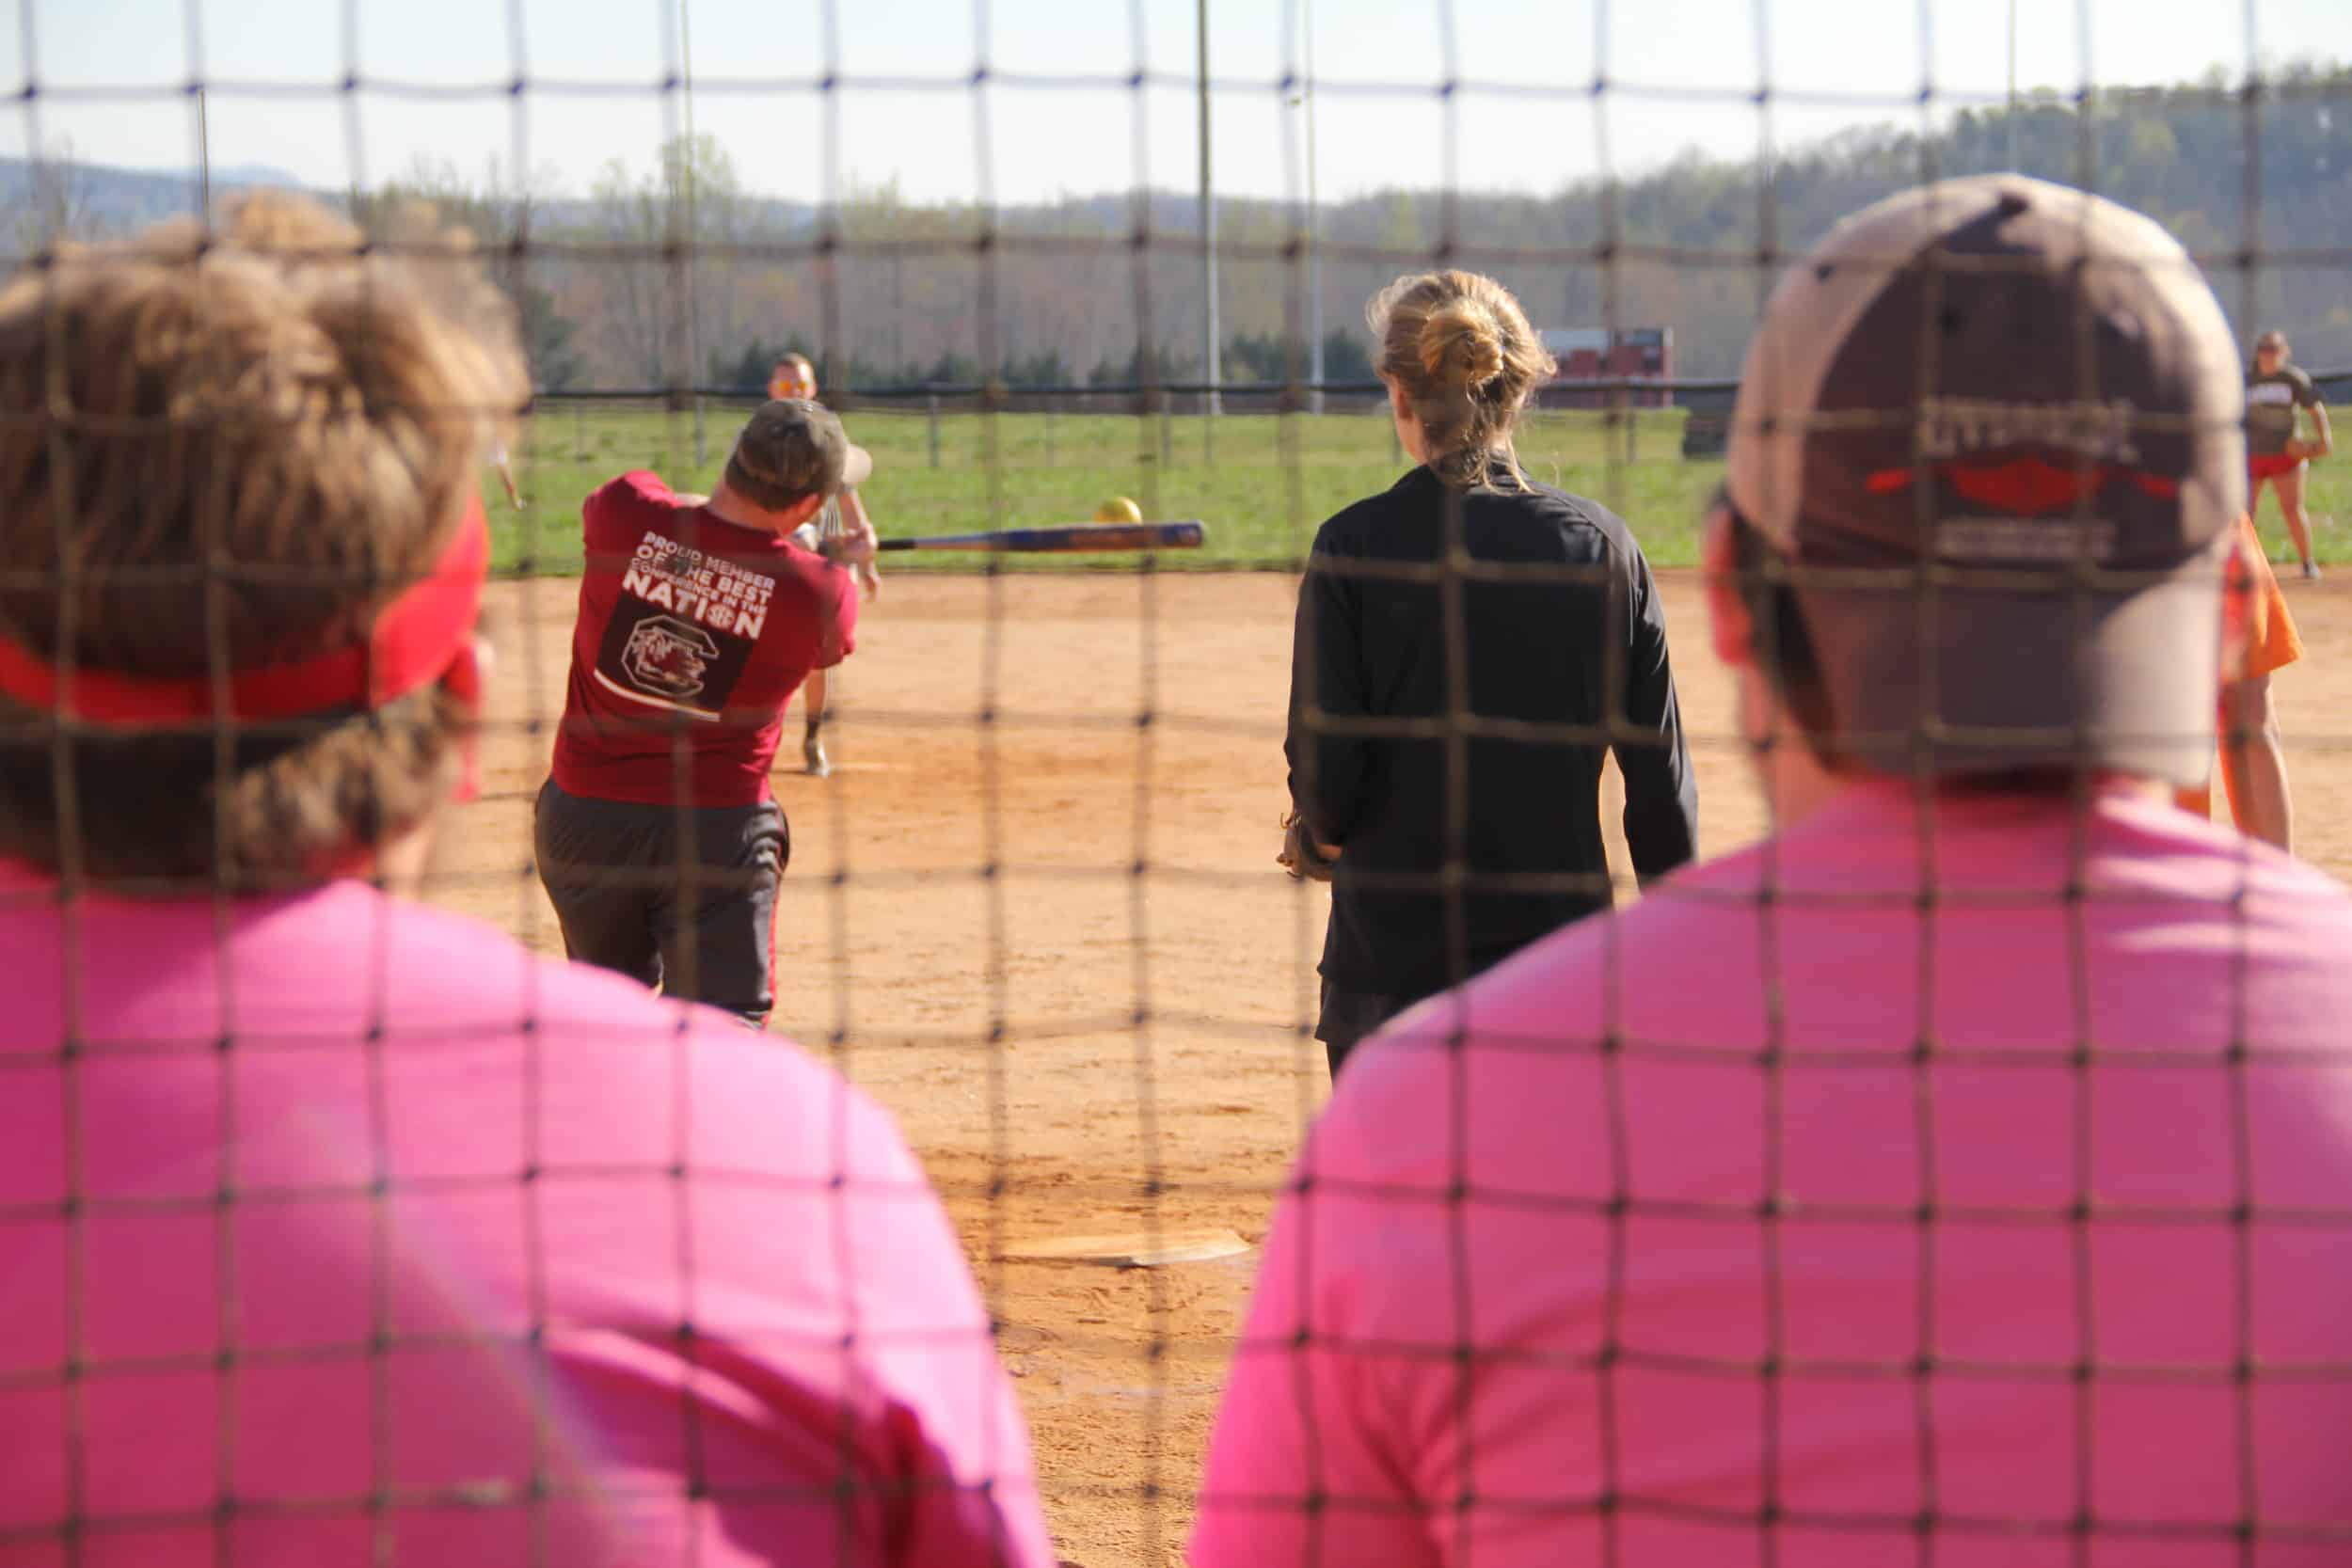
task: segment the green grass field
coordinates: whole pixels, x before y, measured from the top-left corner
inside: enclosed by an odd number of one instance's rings
[[[1200,519],[1207,525],[1206,547],[1159,558],[1169,568],[1293,565],[1302,558],[1319,523],[1344,505],[1390,486],[1404,470],[1389,421],[1369,412],[1149,420],[1115,415],[942,414],[935,428],[923,412],[855,410],[844,420],[853,438],[874,452],[877,473],[862,489],[869,514],[886,537],[1086,522],[1109,496],[1131,496],[1152,520]],[[573,574],[580,562],[579,505],[594,488],[628,467],[650,467],[681,490],[707,491],[716,482],[731,438],[752,405],[706,404],[704,461],[697,463],[692,415],[573,405],[541,411],[515,450],[515,468],[526,511],[505,514],[493,478],[486,493],[500,525],[498,563],[503,570]],[[1679,410],[1641,415],[1627,461],[1625,427],[1616,429],[1616,462],[1600,415],[1580,413],[1540,414],[1522,430],[1519,451],[1534,477],[1601,500],[1630,519],[1654,560],[1663,563],[1693,560],[1693,520],[1721,475],[1721,463],[1681,461]],[[1128,567],[1135,556],[1005,556],[1014,569]],[[980,555],[911,552],[891,556],[885,569],[978,569]]]
[[[1163,568],[1292,567],[1302,559],[1318,524],[1348,502],[1388,487],[1405,468],[1386,416],[1367,410],[1312,416],[1143,419],[1118,415],[946,414],[857,410],[844,421],[878,464],[863,493],[877,528],[887,537],[1086,522],[1104,498],[1132,496],[1151,520],[1199,519],[1208,525],[1206,548],[1160,557]],[[516,448],[515,467],[525,510],[510,513],[488,475],[501,571],[570,576],[580,565],[580,504],[596,486],[630,467],[650,467],[681,490],[709,491],[749,404],[705,405],[703,461],[697,462],[692,414],[562,404],[541,411]],[[1681,410],[1655,410],[1612,428],[1598,412],[1542,412],[1522,426],[1518,450],[1534,478],[1597,499],[1627,518],[1655,565],[1695,564],[1699,514],[1723,474],[1721,462],[1680,458]],[[2309,499],[2323,561],[2344,559],[2352,519],[2352,466],[2342,460],[2313,465]],[[1126,568],[1136,559],[1130,555],[1002,557],[1011,569]],[[885,569],[980,569],[986,558],[974,554],[893,554]],[[2262,523],[2275,560],[2289,557],[2274,501],[2265,499]]]

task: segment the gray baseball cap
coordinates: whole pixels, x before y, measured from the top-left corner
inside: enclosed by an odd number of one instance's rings
[[[865,482],[872,470],[870,455],[848,440],[835,415],[817,403],[802,400],[769,401],[755,412],[739,436],[724,474],[730,486],[759,505],[780,510],[812,493],[826,494]]]
[[[2151,219],[2089,193],[2010,173],[1927,183],[1879,202],[1839,224],[1778,286],[1747,356],[1731,423],[1725,484],[1732,504],[1783,557],[1822,672],[1838,751],[1871,768],[1908,775],[2101,766],[2193,786],[2209,775],[2221,648],[2223,569],[2247,491],[2241,367],[2222,310],[2192,259]]]

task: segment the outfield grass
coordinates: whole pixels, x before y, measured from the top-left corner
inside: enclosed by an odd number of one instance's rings
[[[963,414],[856,410],[845,421],[878,465],[863,494],[878,529],[886,535],[931,534],[1084,522],[1104,498],[1132,496],[1151,520],[1199,519],[1208,525],[1206,548],[1160,557],[1163,568],[1295,567],[1321,521],[1349,502],[1390,486],[1406,467],[1385,414],[1363,410],[1311,416],[1143,419],[1121,415]],[[682,490],[709,491],[749,404],[705,405],[703,461],[697,463],[693,416],[601,405],[555,405],[540,413],[515,451],[523,512],[508,512],[490,480],[501,570],[528,574],[574,575],[580,565],[580,504],[594,488],[629,467],[651,467]],[[1699,514],[1723,474],[1720,461],[1680,458],[1681,410],[1652,410],[1613,429],[1599,413],[1549,412],[1530,417],[1518,445],[1534,477],[1599,500],[1627,518],[1655,565],[1695,564]],[[2322,561],[2352,560],[2352,461],[2313,464],[2308,499]],[[1011,569],[1128,568],[1135,555],[1002,557]],[[888,569],[978,569],[979,555],[900,553],[889,557]],[[2261,521],[2274,559],[2291,559],[2274,500],[2265,498]]]
[[[845,419],[852,437],[874,452],[877,473],[862,489],[869,514],[883,535],[934,534],[1084,522],[1110,496],[1131,496],[1152,520],[1200,519],[1208,526],[1205,548],[1160,557],[1163,567],[1293,566],[1303,557],[1317,525],[1346,503],[1389,487],[1406,468],[1388,420],[1370,412],[1148,420],[1117,415],[941,415],[935,428],[926,414],[857,410]],[[501,513],[502,499],[490,480],[501,569],[545,574],[575,574],[580,562],[579,505],[594,488],[628,467],[651,467],[678,489],[707,492],[715,484],[730,440],[751,405],[706,405],[704,461],[696,463],[693,416],[574,405],[541,412],[514,451],[524,513]],[[1651,558],[1662,564],[1694,561],[1696,515],[1721,476],[1721,463],[1680,460],[1681,412],[1673,409],[1640,415],[1627,461],[1625,427],[1615,430],[1616,461],[1610,460],[1610,432],[1597,413],[1536,415],[1521,432],[1520,457],[1536,478],[1597,499],[1629,518]],[[1003,557],[1016,570],[1131,566],[1135,556]],[[984,560],[976,554],[894,554],[886,569],[976,569]]]

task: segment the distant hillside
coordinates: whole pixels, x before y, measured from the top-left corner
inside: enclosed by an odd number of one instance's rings
[[[195,172],[128,169],[84,164],[45,164],[39,170],[26,159],[0,157],[0,212],[23,213],[62,197],[72,202],[77,234],[97,235],[128,231],[167,216],[193,213],[199,205],[199,180]],[[296,187],[299,182],[283,170],[255,165],[215,169],[212,182],[216,195],[252,187]]]
[[[1327,206],[1322,216],[1324,324],[1361,343],[1361,304],[1383,282],[1438,260],[1493,272],[1517,291],[1540,326],[1664,325],[1675,331],[1678,372],[1698,378],[1736,374],[1762,294],[1777,268],[1845,214],[1931,173],[1967,173],[2007,166],[2093,187],[2154,215],[2201,258],[2239,333],[2283,325],[2305,364],[2352,364],[2352,69],[2303,67],[2272,83],[2249,148],[2246,106],[2227,83],[2101,92],[2086,105],[2047,94],[2008,112],[1962,112],[1930,135],[1912,124],[1864,128],[1785,150],[1770,167],[1690,154],[1614,188],[1588,181],[1542,196],[1396,189]],[[983,363],[1023,382],[1126,380],[1142,339],[1161,378],[1198,377],[1203,307],[1196,199],[1155,191],[1145,201],[1153,244],[1139,251],[1128,242],[1137,204],[1132,193],[1104,193],[997,211],[983,242],[983,214],[969,207],[907,204],[887,188],[858,193],[841,208],[830,279],[819,261],[816,210],[742,189],[726,150],[707,138],[650,151],[650,170],[528,205],[430,170],[401,182],[402,194],[429,196],[497,248],[527,234],[523,261],[501,261],[501,278],[522,306],[543,385],[640,387],[755,376],[764,356],[789,342],[829,355],[835,384],[977,379]],[[1281,341],[1304,335],[1306,275],[1295,207],[1262,200],[1220,201],[1219,302],[1231,378],[1281,373]],[[0,160],[0,211],[70,210],[74,231],[118,231],[195,205],[190,175],[74,166],[66,197],[35,189],[22,160]],[[679,341],[687,269],[664,261],[690,167],[695,195],[691,341]],[[219,170],[215,192],[288,182],[280,170]]]

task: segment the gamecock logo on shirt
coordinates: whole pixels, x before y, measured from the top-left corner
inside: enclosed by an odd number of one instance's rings
[[[622,655],[623,668],[632,682],[644,689],[675,699],[690,698],[703,690],[709,662],[717,657],[720,651],[714,640],[701,628],[678,617],[663,615],[643,620],[631,631]]]

